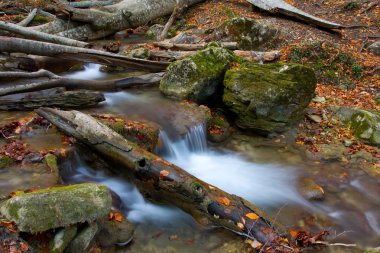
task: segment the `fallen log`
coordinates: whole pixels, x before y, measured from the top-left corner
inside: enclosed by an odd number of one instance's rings
[[[0,52],[17,52],[36,55],[57,57],[64,59],[76,60],[82,62],[88,62],[119,66],[131,69],[142,70],[146,70],[152,72],[159,72],[165,70],[169,63],[162,62],[158,62],[133,58],[121,55],[106,52],[92,49],[73,47],[44,42],[0,36]]]
[[[40,71],[30,73],[26,72],[0,72],[0,96],[36,91],[54,88],[63,87],[69,90],[75,90],[82,89],[98,91],[102,91],[117,90],[132,87],[138,85],[144,85],[157,84],[162,79],[164,72],[146,74],[139,76],[134,76],[120,79],[106,80],[84,80],[74,79],[58,76],[46,70],[38,70]],[[19,81],[19,82],[11,80],[11,82],[7,83],[2,82],[1,79],[5,79],[8,81],[15,78],[20,79],[28,79],[27,81],[23,80]],[[42,80],[40,77],[48,77]],[[34,78],[40,78],[35,80]]]
[[[69,46],[80,47],[86,47],[90,44],[80,41],[79,41],[72,39],[66,38],[61,36],[53,35],[45,33],[31,29],[26,28],[12,23],[0,21],[0,29],[4,30],[24,36],[28,38],[30,38],[53,43]]]
[[[180,50],[187,51],[194,51],[202,49],[206,47],[207,43],[191,44],[183,44],[171,43],[168,39],[167,41],[153,42],[153,45],[161,48],[170,49]],[[223,47],[232,50],[236,50],[237,48],[237,42],[222,42],[221,45]]]
[[[97,105],[101,102],[105,100],[104,95],[98,92],[86,91],[83,90],[79,91],[66,91],[62,88],[56,88],[43,91],[16,95],[10,96],[0,97],[0,110],[20,110],[24,111],[37,109],[37,108],[49,106],[49,107],[68,108],[80,108],[93,107]]]
[[[242,57],[250,61],[263,62],[270,62],[279,59],[280,55],[280,51],[259,52],[257,51],[251,51],[233,50],[234,54],[238,56]],[[198,51],[166,51],[154,50],[150,50],[148,51],[148,55],[149,57],[158,58],[162,58],[178,60],[185,58],[192,55],[196,53]]]
[[[114,2],[112,1],[83,1],[79,2],[68,2],[69,6],[76,8],[87,8],[99,6],[106,6],[114,4]]]
[[[302,21],[321,27],[330,29],[334,29],[343,28],[343,26],[337,23],[331,22],[314,16],[298,9],[282,0],[246,0],[251,4],[263,10],[267,11],[271,13],[278,13],[293,17]]]
[[[139,147],[104,125],[100,123],[90,116],[77,111],[64,111],[48,108],[41,108],[35,111],[51,122],[64,132],[74,137],[79,141],[86,144],[104,158],[117,165],[130,177],[145,196],[150,196],[156,200],[174,204],[190,214],[200,223],[206,225],[214,225],[222,227],[253,240],[256,249],[266,252],[293,252],[299,249],[285,236],[278,225],[252,204],[238,196],[229,194],[193,176],[184,170]]]

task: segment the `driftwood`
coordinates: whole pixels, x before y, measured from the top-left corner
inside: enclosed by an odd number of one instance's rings
[[[242,57],[250,61],[263,62],[270,62],[279,59],[280,55],[280,51],[259,52],[257,51],[250,51],[234,50],[235,55]],[[196,51],[167,51],[153,50],[149,50],[148,53],[149,57],[158,58],[162,58],[178,60],[185,58],[194,54],[198,52]]]
[[[186,6],[180,6],[179,0],[176,0],[176,6],[175,6],[173,11],[169,19],[165,25],[163,30],[159,36],[157,38],[158,41],[162,41],[162,40],[166,39],[168,32],[170,28],[173,24],[175,20],[182,12],[185,7]]]
[[[0,96],[43,90],[52,88],[63,87],[69,90],[75,90],[82,89],[100,91],[124,89],[138,85],[156,84],[161,80],[164,73],[163,72],[157,73],[152,73],[139,76],[129,77],[121,79],[111,80],[81,80],[62,77],[56,75],[46,70],[39,70],[39,71],[30,73],[24,72],[0,72]],[[15,78],[20,79],[28,79],[18,81],[10,80]],[[2,79],[7,80],[8,83],[1,81]],[[47,78],[40,78],[45,77]]]
[[[11,23],[7,22],[0,21],[0,29],[4,30],[21,35],[26,37],[43,41],[48,42],[64,45],[78,47],[85,47],[89,45],[88,43],[67,38],[61,36],[53,35],[30,29]]]
[[[64,111],[48,108],[42,108],[35,111],[41,116],[45,118],[67,134],[74,136],[77,140],[86,144],[104,158],[115,164],[133,180],[144,195],[152,197],[157,201],[168,202],[177,206],[190,214],[201,224],[219,226],[254,240],[257,249],[263,246],[263,252],[293,252],[297,249],[290,240],[282,235],[275,223],[256,207],[247,201],[235,195],[229,194],[193,176],[184,170],[139,147],[104,125],[100,123],[90,116],[77,111]]]
[[[154,46],[161,47],[159,48],[171,49],[187,51],[193,51],[203,49],[207,44],[208,43],[190,44],[183,44],[171,43],[168,39],[167,41],[155,42],[153,42]],[[232,50],[236,50],[237,48],[237,42],[222,42],[221,45],[223,47]]]
[[[159,72],[165,70],[169,63],[162,62],[158,62],[133,58],[116,54],[106,52],[92,49],[73,47],[37,41],[0,36],[0,52],[17,52],[36,55],[47,56],[51,56],[66,59],[96,63],[119,66],[131,69],[142,70],[153,72]]]
[[[114,4],[114,2],[112,1],[82,1],[80,2],[71,2],[67,3],[72,7],[77,8],[87,8],[99,6],[106,6]]]
[[[246,0],[251,4],[259,8],[272,13],[280,13],[285,15],[290,16],[308,23],[313,24],[325,28],[332,29],[343,28],[343,26],[337,23],[332,22],[316,17],[298,9],[282,0]]]
[[[79,91],[66,91],[62,88],[56,88],[43,91],[16,95],[10,96],[0,97],[0,110],[31,110],[47,106],[51,107],[68,108],[78,108],[93,107],[97,105],[101,102],[105,100],[104,95],[98,92],[86,91],[81,90]]]
[[[25,19],[18,23],[17,24],[17,25],[25,27],[33,20],[37,13],[38,9],[36,8],[34,8]]]

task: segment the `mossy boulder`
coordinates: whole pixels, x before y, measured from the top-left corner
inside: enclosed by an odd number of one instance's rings
[[[146,37],[149,39],[156,40],[157,38],[162,32],[164,28],[164,25],[158,24],[153,24],[146,33]],[[174,26],[170,28],[168,32],[167,37],[170,38],[174,37],[176,34],[176,30]]]
[[[275,27],[265,24],[259,21],[244,17],[237,17],[226,21],[219,29],[217,29],[216,33],[222,33],[225,40],[238,42],[238,48],[244,50],[255,50],[273,48],[280,33],[279,29]]]
[[[115,245],[119,245],[122,246],[128,244],[132,240],[134,233],[135,229],[134,225],[124,218],[122,221],[110,220],[108,218],[102,221],[100,233],[97,236],[97,240],[100,245],[105,248]]]
[[[68,226],[80,222],[91,222],[99,218],[107,215],[110,210],[112,201],[110,192],[107,187],[95,184],[87,183],[61,187],[56,187],[18,195],[3,202],[0,206],[0,214],[6,218],[16,223],[20,231],[25,232],[36,233],[55,228]]]
[[[229,66],[235,59],[235,55],[225,48],[211,46],[203,50],[202,50],[195,54],[182,60],[177,61],[169,65],[165,74],[160,83],[160,90],[164,95],[180,99],[188,99],[197,102],[204,102],[214,94],[222,87],[222,81],[225,72]]]
[[[281,132],[285,130],[290,126],[298,122],[304,116],[304,110],[308,105],[313,97],[316,86],[316,78],[313,70],[307,67],[295,64],[287,65],[281,63],[261,65],[254,63],[243,63],[239,68],[231,69],[226,72],[224,83],[225,88],[224,90],[223,101],[229,110],[235,114],[236,118],[236,123],[240,128],[247,129],[252,129],[264,134],[275,132]]]
[[[358,112],[352,115],[350,120],[348,124],[349,127],[355,135],[355,136],[359,138],[366,143],[372,145],[380,147],[380,114],[363,110],[359,110]]]
[[[50,242],[49,251],[51,253],[62,253],[64,250],[74,238],[76,236],[77,232],[77,227],[78,226],[75,225],[71,226],[59,229],[55,235],[53,240]]]

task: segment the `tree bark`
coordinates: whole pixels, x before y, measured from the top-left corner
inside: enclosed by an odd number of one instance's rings
[[[207,45],[207,43],[191,44],[182,44],[172,43],[168,40],[165,41],[155,42],[153,44],[158,47],[167,49],[171,49],[187,51],[194,51],[202,49]],[[237,49],[237,42],[223,42],[222,41],[221,46],[228,49],[233,50]]]
[[[147,60],[132,58],[116,54],[101,51],[92,49],[73,47],[43,42],[29,40],[16,38],[12,38],[0,36],[0,52],[19,52],[29,54],[45,56],[50,56],[80,61],[119,66],[131,69],[141,70],[145,70],[153,72],[159,72],[165,70],[169,63],[161,62],[156,62]]]
[[[45,118],[55,125],[65,133],[73,136],[78,140],[84,143],[108,160],[119,165],[133,180],[142,193],[159,201],[168,202],[177,206],[189,213],[198,221],[203,224],[220,226],[256,241],[257,245],[256,250],[263,246],[263,252],[293,252],[297,249],[290,240],[282,235],[275,223],[256,207],[247,201],[235,195],[231,195],[217,188],[202,181],[176,166],[139,147],[86,114],[76,111],[64,111],[48,108],[41,108],[35,111],[41,116]]]
[[[89,44],[84,42],[75,40],[60,36],[54,35],[49,34],[33,30],[14,24],[1,21],[0,22],[0,29],[1,29],[18,34],[24,36],[28,38],[37,39],[42,41],[54,43],[64,45],[78,47],[85,47],[89,45]]]
[[[54,88],[56,89],[51,89],[40,92],[28,93],[24,94],[20,94],[16,96],[10,96],[0,97],[0,110],[21,110],[23,111],[37,109],[37,108],[49,106],[49,107],[68,108],[80,108],[93,107],[97,105],[101,102],[105,100],[104,95],[98,92],[84,91],[66,91],[62,88]]]
[[[298,9],[282,0],[246,0],[251,4],[259,8],[272,13],[279,13],[296,18],[296,19],[325,28],[331,29],[335,29],[342,28],[342,25],[332,22],[316,17]]]
[[[37,13],[38,9],[36,8],[34,8],[25,19],[18,23],[16,24],[23,27],[29,26],[27,25],[33,20]]]
[[[29,81],[22,80],[18,82],[13,80],[11,83],[0,83],[0,96],[36,91],[54,88],[63,87],[69,90],[75,90],[82,89],[100,91],[105,91],[122,89],[132,87],[138,85],[144,85],[157,84],[161,80],[164,73],[163,72],[147,74],[144,75],[113,80],[81,80],[68,78],[57,76],[50,72],[45,70],[41,70],[32,73],[18,72],[0,72],[0,79],[19,78],[28,78]],[[43,79],[29,80],[32,78],[36,78],[39,77],[47,77],[50,79]]]

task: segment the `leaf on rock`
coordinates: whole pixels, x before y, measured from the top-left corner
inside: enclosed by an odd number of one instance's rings
[[[247,212],[246,217],[248,217],[249,219],[256,220],[260,218],[257,214],[253,213],[248,213]]]
[[[225,197],[219,197],[217,201],[221,204],[222,204],[226,206],[230,206],[231,203],[229,199]]]

